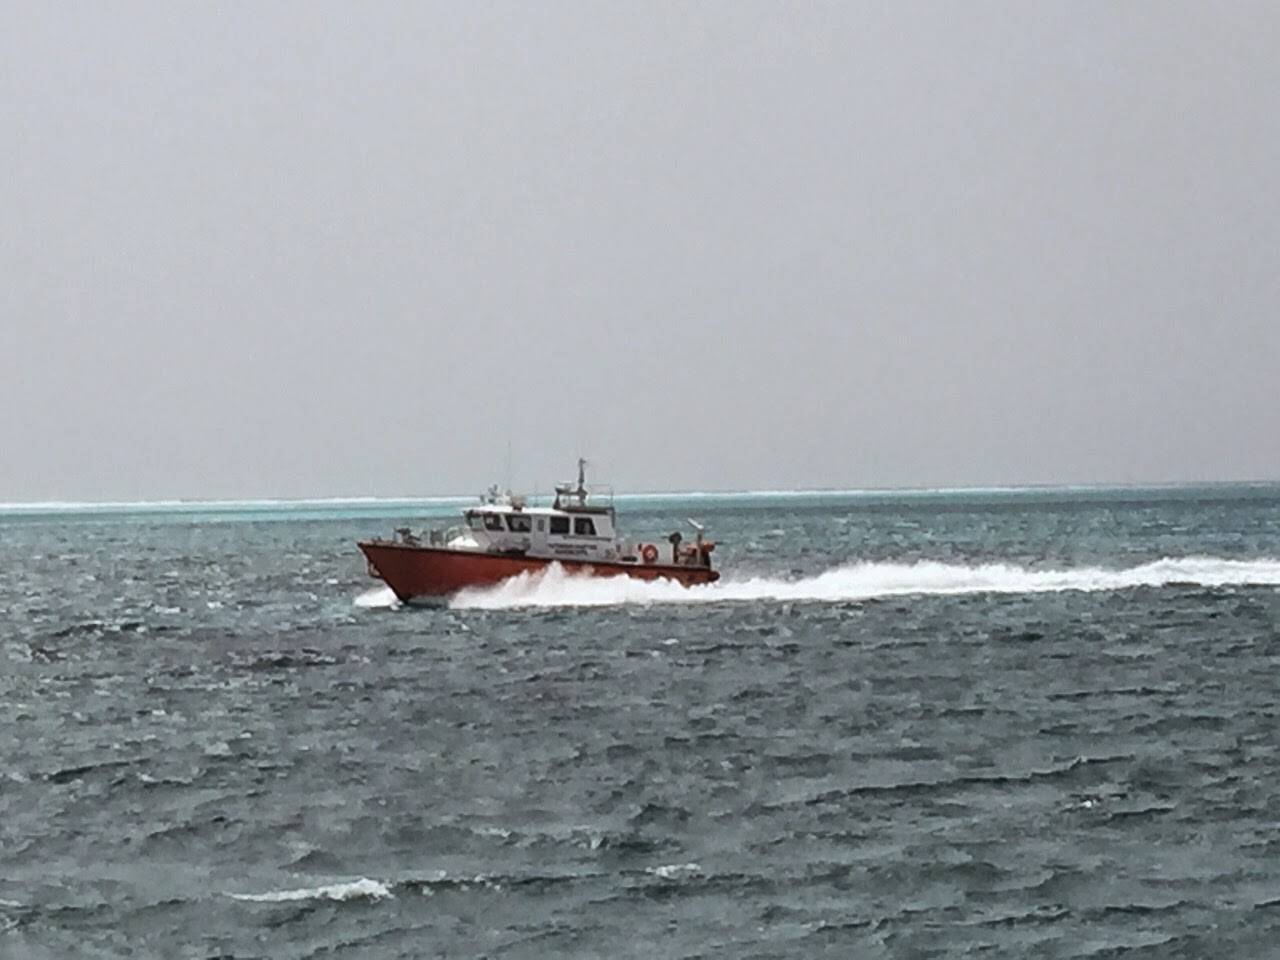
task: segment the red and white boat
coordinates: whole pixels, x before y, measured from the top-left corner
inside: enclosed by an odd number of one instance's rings
[[[618,534],[614,506],[591,502],[584,480],[585,461],[579,460],[577,485],[558,485],[552,507],[530,507],[522,496],[499,495],[496,487],[463,513],[464,526],[445,531],[433,530],[417,536],[405,527],[396,531],[395,539],[376,539],[360,542],[371,576],[382,579],[402,602],[445,598],[465,588],[489,586],[523,573],[535,573],[558,563],[568,574],[602,577],[625,576],[645,580],[671,580],[686,586],[715,582],[720,574],[710,566],[714,543],[703,539],[701,526],[690,521],[696,532],[694,543],[685,544],[679,532],[670,535],[665,544],[629,541]]]

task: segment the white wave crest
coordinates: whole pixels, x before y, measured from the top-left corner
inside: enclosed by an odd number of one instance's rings
[[[968,565],[923,561],[915,563],[854,563],[833,568],[815,576],[797,579],[762,577],[722,580],[714,584],[684,587],[671,581],[642,581],[623,576],[608,578],[568,575],[557,564],[535,574],[522,574],[490,588],[465,590],[455,595],[449,605],[457,609],[501,609],[525,607],[564,607],[667,603],[709,603],[731,601],[796,601],[839,602],[914,595],[1006,594],[1113,591],[1184,584],[1207,587],[1280,585],[1280,559],[1233,560],[1210,557],[1165,558],[1123,570],[1093,567],[1040,570],[1000,563]]]
[[[360,898],[379,899],[395,897],[387,886],[380,882],[365,877],[355,881],[312,888],[304,888],[276,891],[259,894],[229,894],[233,899],[254,902],[286,902],[316,899],[327,899],[343,901]]]
[[[383,586],[369,589],[362,593],[352,601],[355,606],[368,609],[385,609],[397,607],[401,604],[390,587]]]
[[[696,876],[702,873],[702,866],[694,861],[688,863],[663,865],[646,868],[646,872],[665,880],[679,879],[683,877]]]

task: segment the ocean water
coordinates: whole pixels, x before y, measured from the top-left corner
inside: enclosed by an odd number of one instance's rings
[[[548,576],[458,597],[449,607],[400,609],[367,573],[353,541],[457,505],[364,502],[0,510],[0,958],[51,957],[1276,957],[1280,951],[1280,487],[1226,487],[620,499],[625,530],[657,540],[689,514],[708,524],[724,581],[696,589]]]

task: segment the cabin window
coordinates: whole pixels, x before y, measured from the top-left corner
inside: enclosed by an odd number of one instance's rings
[[[510,531],[520,533],[528,533],[531,529],[531,518],[525,515],[519,514],[511,514],[507,516],[507,526]]]
[[[550,534],[568,534],[570,527],[568,517],[554,516],[550,518]]]
[[[466,513],[466,523],[471,529],[478,530],[483,527],[483,522],[481,517],[478,513],[471,512]]]
[[[543,518],[538,518],[536,522],[536,528],[539,532],[543,532],[545,529],[545,522]]]
[[[594,521],[590,518],[579,517],[574,519],[575,534],[581,536],[595,536],[595,530]]]
[[[498,514],[486,513],[484,516],[484,525],[486,530],[493,531],[503,531],[502,517]]]

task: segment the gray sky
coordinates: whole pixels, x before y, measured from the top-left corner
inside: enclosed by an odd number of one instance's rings
[[[580,452],[621,490],[737,489],[1280,478],[1280,322],[1280,7],[1273,3],[645,3],[6,3],[0,22],[0,501],[466,493],[501,479],[527,489],[569,477]]]

